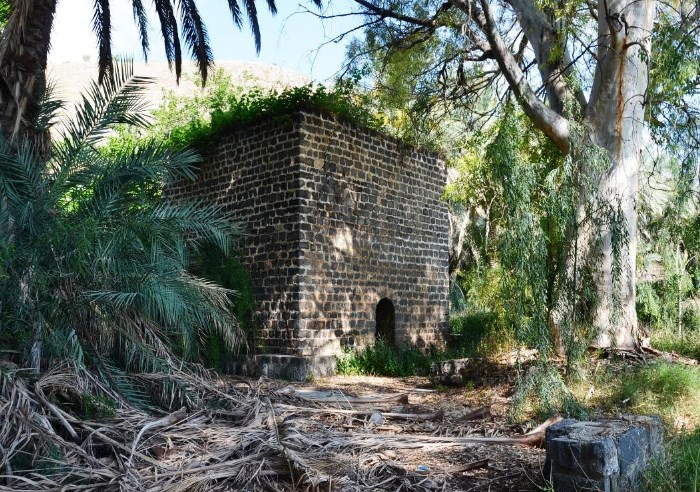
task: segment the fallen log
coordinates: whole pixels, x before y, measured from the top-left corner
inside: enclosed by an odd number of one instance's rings
[[[505,437],[456,437],[402,435],[401,437],[378,434],[355,433],[349,434],[350,437],[360,439],[375,439],[398,440],[404,441],[408,443],[418,442],[429,443],[442,443],[448,446],[454,446],[470,444],[513,444],[537,447],[541,446],[544,442],[546,429],[552,425],[563,419],[558,415],[549,419],[528,433],[519,436]]]

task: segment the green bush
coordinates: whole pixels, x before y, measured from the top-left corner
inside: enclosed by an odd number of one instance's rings
[[[695,332],[700,332],[700,313],[695,307],[689,307],[684,310],[682,318],[682,324],[684,329],[688,331]]]
[[[285,89],[281,91],[264,91],[257,89],[230,88],[224,81],[231,79],[224,78],[213,90],[215,97],[209,97],[198,103],[200,107],[192,108],[192,99],[173,96],[169,96],[160,109],[154,112],[156,120],[154,130],[166,136],[166,143],[174,148],[194,147],[205,154],[222,131],[243,124],[269,117],[287,118],[291,113],[301,110],[318,111],[335,115],[345,118],[360,126],[373,129],[381,129],[383,124],[353,98],[352,89],[346,85],[338,85],[332,89],[310,85]],[[190,118],[183,122],[181,118],[182,113],[190,114]]]
[[[637,290],[636,305],[639,322],[651,327],[655,327],[663,325],[662,302],[652,284],[647,282],[638,283]]]
[[[369,375],[395,377],[407,377],[417,375],[427,375],[434,358],[430,354],[422,352],[416,348],[410,346],[392,347],[380,339],[373,345],[359,351],[348,348],[337,358],[337,372],[342,375]]]
[[[89,373],[90,387],[105,398],[146,407],[156,404],[169,408],[193,404],[198,395],[180,377],[193,367],[182,363],[197,356],[203,340],[214,333],[232,349],[241,341],[227,289],[193,276],[188,270],[191,256],[204,244],[216,245],[223,252],[229,251],[234,227],[217,206],[204,204],[170,203],[159,200],[160,190],[170,182],[193,178],[198,157],[191,151],[175,151],[152,139],[104,152],[98,147],[117,124],[144,125],[142,97],[146,80],[132,77],[128,65],[118,67],[100,84],[94,82],[75,109],[75,117],[65,122],[62,132],[45,148],[36,148],[32,141],[10,142],[0,138],[0,209],[0,343],[11,350],[19,364],[38,373],[66,362],[80,378]]]
[[[450,337],[448,345],[448,350],[458,356],[464,357],[475,356],[489,356],[512,348],[516,346],[514,334],[502,326],[497,315],[490,312],[483,312],[450,317]]]
[[[257,327],[255,323],[255,314],[257,307],[257,303],[253,294],[252,280],[238,253],[224,254],[220,249],[213,245],[209,245],[202,248],[194,259],[192,269],[195,274],[213,282],[231,291],[230,297],[235,317],[239,327],[246,336],[248,349],[256,347]],[[202,358],[207,366],[213,368],[220,368],[224,357],[232,352],[220,336],[210,336],[207,341]],[[244,351],[247,347],[241,347]]]

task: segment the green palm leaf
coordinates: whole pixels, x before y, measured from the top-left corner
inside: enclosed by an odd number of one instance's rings
[[[93,83],[78,108],[74,120],[66,122],[60,139],[46,152],[38,152],[30,142],[12,146],[0,139],[0,324],[0,341],[13,339],[26,359],[43,345],[45,360],[69,360],[91,373],[104,394],[143,405],[148,395],[155,396],[158,404],[195,403],[197,393],[177,375],[181,373],[181,359],[195,359],[209,336],[219,336],[231,350],[239,345],[241,337],[232,309],[232,292],[189,273],[190,256],[204,245],[228,252],[237,230],[216,206],[200,203],[174,203],[162,201],[163,185],[179,179],[193,179],[197,155],[187,150],[174,151],[153,140],[107,152],[98,146],[116,124],[145,124],[141,95],[147,79],[131,77],[130,64],[116,64],[101,83]]]

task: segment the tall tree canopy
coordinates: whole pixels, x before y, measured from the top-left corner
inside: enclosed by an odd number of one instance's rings
[[[6,0],[0,3],[0,20],[4,20],[0,44],[0,126],[6,135],[33,135],[32,127],[38,115],[39,103],[46,86],[45,72],[54,16],[58,0]],[[131,0],[134,18],[137,24],[142,48],[145,56],[149,51],[147,3],[151,4],[157,15],[169,64],[175,68],[176,77],[180,78],[182,59],[182,40],[197,63],[204,83],[208,74],[208,68],[213,59],[207,32],[195,0]],[[110,0],[93,0],[94,9],[92,27],[97,37],[100,80],[113,69],[111,42],[112,21]],[[240,28],[247,15],[257,49],[260,50],[260,31],[255,0],[227,0],[234,24]],[[276,13],[275,0],[265,0],[271,13]]]
[[[656,143],[682,161],[688,182],[693,182],[700,144],[698,87],[700,83],[700,6],[697,2],[638,0],[561,1],[553,0],[355,0],[360,14],[364,16],[365,41],[354,46],[350,53],[353,66],[370,71],[389,94],[429,110],[440,109],[460,116],[470,129],[492,120],[512,97],[532,124],[562,153],[578,178],[570,183],[578,188],[577,205],[563,235],[567,244],[556,281],[555,308],[548,313],[549,325],[558,331],[581,311],[585,311],[585,324],[596,329],[592,341],[600,347],[637,348],[640,342],[636,310],[637,203],[643,148]],[[595,301],[567,295],[567,286],[594,285]],[[503,182],[504,193],[515,193],[512,182]],[[520,136],[513,134],[498,144],[507,146]],[[605,220],[591,219],[596,213]],[[503,179],[514,179],[507,172]],[[512,133],[512,123],[505,126]]]

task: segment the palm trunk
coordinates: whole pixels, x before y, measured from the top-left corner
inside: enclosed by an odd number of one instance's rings
[[[0,129],[6,137],[14,139],[29,138],[40,144],[46,144],[48,136],[35,133],[35,123],[39,112],[41,99],[46,87],[46,70],[51,32],[57,0],[14,0],[11,14],[0,41]]]
[[[655,4],[654,0],[609,0],[607,14],[604,1],[599,4],[599,32],[601,36],[598,51],[598,63],[590,101],[585,116],[585,125],[590,129],[592,141],[607,152],[610,166],[600,179],[598,185],[599,196],[612,212],[619,211],[618,219],[626,236],[619,244],[619,255],[615,254],[616,235],[614,226],[602,226],[598,247],[588,249],[588,263],[593,265],[593,280],[599,297],[591,317],[597,331],[596,344],[601,347],[632,349],[638,347],[638,327],[635,302],[636,292],[637,216],[638,179],[641,159],[644,107],[644,99],[648,81],[647,61],[650,51],[650,34],[653,27]],[[587,228],[582,228],[581,234],[588,235]],[[579,241],[585,242],[587,237],[578,237]]]
[[[14,0],[10,17],[0,39],[0,130],[5,138],[17,143],[28,140],[34,143],[39,151],[45,151],[49,140],[48,134],[37,132],[35,124],[39,115],[41,100],[46,88],[46,70],[51,32],[57,0]],[[40,373],[43,335],[42,323],[35,309],[28,309],[34,317],[32,324],[32,345],[30,354],[29,367],[36,374]],[[31,288],[31,266],[26,277],[21,283],[22,296],[21,301],[28,306],[33,304]]]

